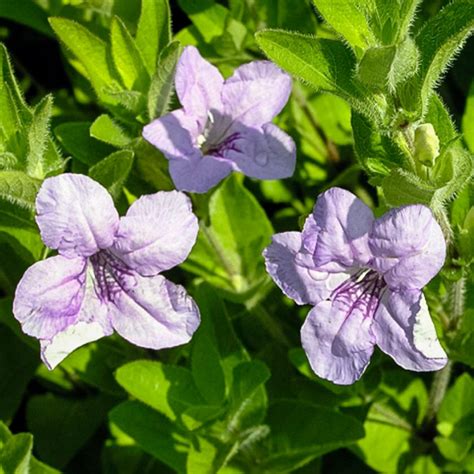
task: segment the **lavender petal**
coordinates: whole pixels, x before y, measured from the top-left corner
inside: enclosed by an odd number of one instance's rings
[[[372,212],[364,203],[351,193],[340,188],[334,187],[319,196],[313,212],[315,221],[320,229],[315,250],[315,262],[317,266],[326,271],[337,272],[353,267],[365,267],[372,257],[368,244],[368,234],[371,229],[374,220]]]
[[[287,102],[291,91],[292,82],[290,76],[275,65],[268,61],[254,61],[237,68],[232,76],[225,81],[222,92],[222,98],[224,105],[224,114],[230,117],[236,123],[249,127],[259,127],[272,121],[281,111]]]
[[[161,276],[145,277],[137,275],[124,278],[126,285],[122,284],[122,291],[116,294],[113,301],[109,306],[109,316],[115,330],[124,338],[136,345],[157,350],[164,348],[174,347],[188,342],[199,325],[200,319],[199,310],[192,298],[188,296],[184,288],[173,283]]]
[[[50,339],[76,321],[84,298],[86,278],[87,261],[80,257],[69,259],[59,255],[38,262],[31,266],[24,274],[17,287],[13,304],[13,312],[16,319],[20,322],[23,332],[40,339]]]
[[[412,205],[392,210],[376,220],[369,237],[369,245],[374,257],[371,266],[384,275],[385,280],[392,289],[420,289],[428,283],[439,271],[444,263],[446,252],[446,244],[440,227],[434,218],[430,209],[422,205]]]
[[[151,195],[143,196],[131,205],[126,215],[121,218],[119,228],[113,250],[125,264],[144,276],[154,275],[180,264],[187,258],[196,240],[198,231],[198,221],[192,210],[190,199],[183,193],[176,191],[160,192]]]
[[[78,256],[87,257],[102,249],[107,248],[112,245],[119,220],[112,198],[102,186],[90,178],[83,175],[66,173],[61,175],[46,179],[43,183],[37,196],[36,203],[37,214],[36,220],[40,229],[42,240],[50,248],[57,249],[60,254],[70,258]]]
[[[301,330],[301,341],[309,362],[314,372],[319,376],[337,384],[346,385],[351,384],[360,378],[368,365],[372,354],[375,341],[371,331],[371,319],[365,317],[365,313],[356,306],[352,311],[348,310],[347,306],[340,301],[322,301],[311,310]]]
[[[264,250],[263,254],[267,271],[275,282],[286,295],[292,299],[298,304],[316,304],[328,297],[333,289],[343,280],[347,278],[347,275],[330,275],[325,272],[319,272],[312,268],[298,263],[297,259],[301,246],[301,233],[297,232],[287,232],[273,235],[272,244]]]
[[[236,170],[240,171],[247,176],[259,179],[281,179],[290,177],[293,175],[296,163],[296,147],[292,138],[272,123],[268,123],[258,129],[246,128],[239,126],[234,127],[237,138],[227,152],[223,154],[223,157],[231,162]]]
[[[222,108],[221,96],[224,80],[217,68],[202,58],[197,48],[193,46],[187,46],[184,50],[178,62],[175,79],[176,92],[181,103],[186,113],[199,117],[205,118],[209,110]]]
[[[420,291],[414,290],[396,292],[388,290],[385,294],[377,311],[374,318],[373,330],[376,338],[377,344],[382,350],[394,359],[396,363],[407,370],[422,371],[439,370],[447,364],[447,356],[440,344],[424,297]]]

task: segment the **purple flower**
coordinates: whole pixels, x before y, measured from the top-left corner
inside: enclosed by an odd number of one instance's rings
[[[146,348],[159,349],[187,343],[199,324],[199,309],[181,286],[174,284],[159,274],[185,261],[196,240],[198,224],[188,198],[180,192],[162,192],[142,197],[133,203],[124,217],[119,218],[111,197],[101,185],[86,176],[73,174],[64,174],[44,181],[36,200],[37,220],[42,239],[47,246],[58,251],[59,255],[37,262],[26,271],[17,288],[12,310],[25,333],[40,340],[42,359],[51,370],[77,347],[111,334],[113,330],[132,343]]]
[[[262,179],[279,179],[293,176],[296,154],[294,140],[270,122],[280,112],[288,100],[291,89],[291,78],[271,62],[257,61],[240,66],[229,79],[225,81],[217,69],[202,58],[195,47],[190,46],[185,48],[177,66],[175,82],[177,94],[183,107],[156,120],[144,128],[143,137],[160,150],[169,161],[170,174],[177,189],[200,193],[205,192],[218,183],[234,170],[251,177]]]
[[[446,249],[442,232],[427,206],[412,205],[392,210],[376,220],[371,210],[351,193],[339,188],[333,188],[319,196],[313,212],[307,219],[302,232],[287,232],[274,235],[272,244],[264,250],[267,270],[282,291],[298,304],[310,304],[314,306],[301,329],[302,344],[314,372],[321,377],[339,384],[350,384],[360,378],[369,363],[375,345],[390,356],[403,368],[416,371],[440,370],[447,362],[446,355],[439,342],[421,289],[434,277],[443,265]]]

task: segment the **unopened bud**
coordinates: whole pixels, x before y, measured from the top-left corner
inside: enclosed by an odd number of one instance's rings
[[[415,131],[415,139],[414,143],[415,149],[415,159],[423,165],[432,167],[439,153],[440,146],[439,145],[439,139],[432,124],[430,123],[426,123],[418,126]]]

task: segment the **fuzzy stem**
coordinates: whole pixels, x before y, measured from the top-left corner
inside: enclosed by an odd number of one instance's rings
[[[446,393],[449,383],[452,371],[452,362],[448,361],[447,365],[442,369],[435,373],[430,390],[427,412],[422,426],[427,430],[431,428],[435,420],[438,411]]]
[[[460,279],[453,283],[450,293],[450,307],[449,309],[451,314],[450,321],[452,327],[456,328],[464,312],[464,306],[465,284],[465,278],[463,275]]]
[[[261,324],[267,331],[272,337],[272,338],[283,346],[287,348],[293,347],[288,337],[277,323],[275,319],[271,317],[265,308],[260,304],[256,304],[253,310],[258,317]]]
[[[427,431],[432,427],[439,409],[446,393],[451,376],[453,363],[449,360],[447,365],[441,370],[434,375],[429,397],[428,406],[423,425],[424,429]],[[457,324],[464,311],[464,289],[465,283],[464,278],[461,278],[454,283],[450,293],[450,317],[451,323]]]
[[[447,246],[450,246],[453,241],[453,233],[449,219],[447,215],[446,211],[442,205],[432,205],[432,209],[436,219],[441,227]]]

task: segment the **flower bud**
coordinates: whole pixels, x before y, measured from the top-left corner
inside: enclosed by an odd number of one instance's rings
[[[426,123],[418,126],[415,131],[415,138],[414,143],[415,151],[414,155],[416,160],[422,164],[429,167],[433,166],[436,159],[439,154],[439,139],[431,123]]]

